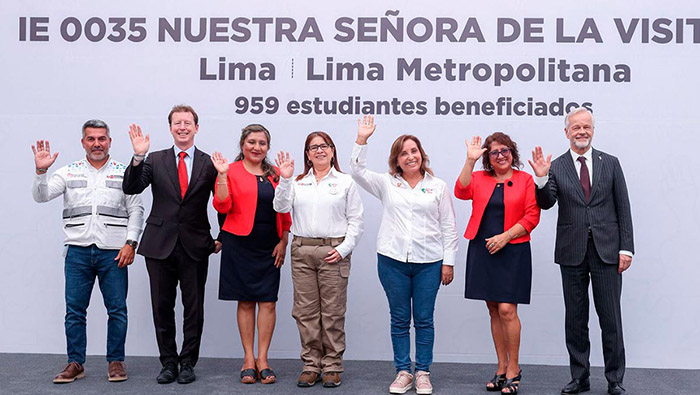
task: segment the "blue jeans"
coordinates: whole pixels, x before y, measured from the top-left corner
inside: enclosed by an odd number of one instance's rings
[[[410,335],[409,331],[412,315],[415,330],[416,364],[416,370],[429,372],[433,357],[434,333],[434,310],[437,293],[440,285],[441,277],[442,260],[436,262],[420,264],[400,262],[378,253],[378,275],[387,297],[389,303],[391,319],[391,335],[396,371],[411,371],[410,346]]]
[[[66,305],[65,328],[67,343],[68,362],[85,363],[86,345],[86,315],[96,275],[99,280],[99,284],[108,316],[107,353],[106,357],[107,361],[123,361],[125,353],[124,348],[127,330],[127,309],[126,302],[128,283],[128,276],[127,267],[119,268],[115,258],[120,250],[105,250],[92,245],[88,247],[71,246],[68,249],[65,259],[65,299]]]

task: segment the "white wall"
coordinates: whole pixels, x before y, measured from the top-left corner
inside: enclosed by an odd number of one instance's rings
[[[4,139],[0,170],[6,192],[0,195],[1,222],[0,233],[0,352],[65,353],[60,199],[40,206],[30,196],[33,168],[30,146],[36,139],[48,139],[60,154],[55,168],[81,158],[80,125],[89,118],[103,118],[113,129],[112,157],[127,162],[130,156],[127,126],[135,121],[151,134],[153,149],[171,146],[165,118],[172,104],[188,103],[201,114],[197,146],[208,152],[219,150],[232,159],[241,127],[259,121],[273,132],[272,150],[286,149],[299,159],[305,135],[312,130],[327,130],[335,139],[344,169],[354,140],[357,115],[289,115],[283,105],[275,115],[235,114],[235,97],[275,96],[283,103],[317,97],[334,101],[357,95],[367,100],[426,100],[426,115],[377,115],[378,131],[371,141],[370,168],[384,171],[390,143],[399,133],[414,133],[422,139],[437,175],[451,184],[459,172],[465,155],[464,138],[503,130],[517,141],[524,159],[535,144],[556,156],[567,150],[562,116],[434,115],[434,99],[494,101],[503,96],[517,100],[590,102],[597,118],[594,147],[618,156],[624,168],[631,198],[637,251],[631,269],[624,274],[623,315],[629,367],[698,368],[700,319],[697,258],[694,249],[700,234],[697,226],[700,204],[695,152],[700,143],[696,108],[698,44],[693,42],[694,25],[684,25],[681,43],[642,43],[641,22],[631,43],[623,45],[613,20],[621,17],[626,26],[632,17],[665,18],[676,19],[697,18],[700,11],[694,1],[673,2],[639,1],[633,6],[596,0],[585,4],[554,1],[505,2],[500,5],[482,2],[431,4],[412,0],[395,4],[404,19],[451,17],[463,28],[468,18],[476,18],[486,42],[459,42],[337,42],[334,24],[339,17],[383,17],[387,8],[365,0],[330,6],[326,2],[206,3],[195,6],[183,1],[153,4],[137,2],[5,2],[0,5],[0,132]],[[532,304],[519,307],[523,326],[521,353],[523,363],[567,365],[559,268],[552,262],[556,211],[549,210],[533,234],[533,273]],[[388,307],[376,274],[375,242],[381,205],[364,191],[366,231],[353,256],[347,315],[347,359],[391,359]],[[570,64],[628,64],[630,82],[522,82],[514,79],[496,87],[493,79],[478,83],[469,73],[466,81],[397,81],[395,65],[399,57],[443,64],[447,57],[463,63],[537,64],[538,58],[566,59]],[[441,289],[436,308],[435,361],[495,362],[485,304],[463,299],[466,241],[461,239],[454,284]],[[291,17],[301,25],[314,16],[325,41],[261,42],[255,33],[249,42],[158,42],[157,18],[187,17]],[[211,260],[202,356],[242,357],[233,303],[217,300],[219,256]],[[130,267],[128,355],[157,355],[147,278],[142,256]],[[143,42],[65,41],[60,36],[60,23],[69,16],[85,22],[91,17],[146,17],[147,38]],[[328,56],[340,61],[383,63],[385,70],[384,81],[307,81],[305,64],[311,56],[321,65]],[[215,63],[223,56],[229,61],[274,63],[277,72],[275,81],[200,81],[200,57]],[[291,313],[292,288],[288,263],[283,267],[277,326],[271,350],[272,358],[298,358],[298,334]],[[543,18],[543,43],[496,42],[497,18],[522,19]],[[97,289],[89,311],[88,354],[105,354],[106,315]],[[575,35],[586,18],[593,18],[604,42],[556,43],[556,18],[563,18],[565,35]],[[48,17],[48,42],[20,41],[21,17]],[[592,364],[603,364],[597,319],[591,314]],[[467,202],[455,201],[459,230],[463,233],[471,208]],[[150,207],[150,191],[143,198]]]

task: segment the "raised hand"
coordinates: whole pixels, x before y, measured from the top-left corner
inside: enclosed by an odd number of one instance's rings
[[[34,156],[36,169],[48,169],[55,161],[59,153],[57,152],[51,155],[50,149],[50,145],[48,140],[37,140],[36,145],[31,145]]]
[[[281,177],[288,179],[293,176],[294,168],[294,160],[292,157],[290,160],[290,156],[288,152],[280,151],[277,156],[275,160],[276,165],[279,169]]]
[[[475,162],[479,160],[487,149],[481,147],[481,136],[472,137],[471,141],[465,140],[467,148],[467,159]]]
[[[536,146],[532,153],[532,160],[528,160],[528,162],[532,168],[534,172],[537,177],[543,177],[548,175],[551,164],[551,154],[545,159],[543,154],[541,146]]]
[[[374,123],[374,116],[370,115],[365,115],[360,119],[358,119],[358,133],[356,141],[359,144],[364,145],[367,141],[370,136],[375,132],[376,126]]]
[[[226,176],[229,169],[229,164],[227,160],[221,153],[217,151],[211,155],[211,160],[214,166],[218,172],[220,176]]]
[[[145,155],[148,151],[150,147],[150,137],[147,133],[144,138],[144,136],[140,127],[140,126],[133,124],[129,126],[129,135],[135,155]]]

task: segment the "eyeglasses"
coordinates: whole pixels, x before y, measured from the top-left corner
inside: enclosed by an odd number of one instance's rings
[[[307,151],[312,152],[314,152],[320,149],[325,151],[331,147],[329,144],[324,143],[322,144],[318,144],[307,147]]]
[[[491,158],[496,159],[500,156],[498,155],[502,155],[505,157],[509,157],[511,153],[511,149],[509,148],[501,148],[503,149],[499,150],[490,151],[489,154]]]

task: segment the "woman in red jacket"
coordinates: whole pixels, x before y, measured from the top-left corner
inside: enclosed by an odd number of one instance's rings
[[[480,137],[474,137],[467,145],[467,159],[455,186],[455,197],[464,200],[472,200],[472,214],[464,236],[470,240],[467,255],[467,269],[465,285],[465,298],[485,300],[491,319],[491,330],[498,360],[498,369],[495,376],[485,387],[490,391],[500,391],[504,394],[514,394],[518,392],[521,375],[518,360],[521,327],[517,312],[517,304],[530,304],[531,268],[530,234],[539,221],[540,211],[535,198],[535,187],[532,176],[517,169],[522,167],[516,145],[507,134],[496,132],[486,138],[482,147]],[[474,164],[482,157],[483,171],[474,172]]]
[[[271,134],[261,125],[250,125],[243,129],[239,143],[241,152],[230,166],[221,153],[216,152],[211,156],[218,173],[213,203],[216,210],[227,215],[221,232],[222,250],[219,293],[219,300],[238,300],[237,319],[241,340],[244,350],[244,361],[240,377],[243,384],[255,383],[258,377],[262,383],[274,383],[276,379],[275,373],[270,369],[267,356],[276,320],[276,305],[280,281],[280,268],[283,264],[291,221],[289,214],[277,214],[273,208],[274,189],[279,181],[279,171],[267,159]],[[258,336],[258,356],[256,361],[254,350],[254,342],[256,323],[256,304],[258,308],[257,320]]]

